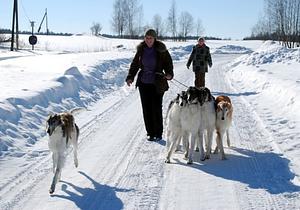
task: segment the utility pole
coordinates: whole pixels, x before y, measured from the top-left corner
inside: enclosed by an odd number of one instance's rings
[[[46,7],[45,12],[43,18],[38,29],[38,34],[40,32],[42,25],[46,17],[46,34],[49,35],[48,22],[47,8]]]
[[[13,14],[12,29],[11,46],[11,51],[13,51],[14,43],[15,27],[16,25],[16,48],[18,51],[19,47],[19,35],[18,18],[18,4],[17,0],[14,0],[13,10]]]
[[[46,15],[46,25],[47,35],[49,35],[48,22],[48,20],[47,7],[45,11]]]
[[[34,23],[36,22],[32,21],[29,23],[31,23],[32,31],[32,35],[30,36],[34,36]],[[34,50],[34,44],[32,44],[32,50]]]

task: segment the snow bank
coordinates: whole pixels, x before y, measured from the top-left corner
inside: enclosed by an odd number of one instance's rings
[[[240,46],[234,45],[224,45],[226,46],[222,46],[217,48],[213,51],[212,52],[212,53],[219,54],[248,54],[252,52],[252,50],[248,48]]]
[[[267,41],[260,45],[262,46],[250,55],[249,56],[247,55],[236,60],[236,62],[247,65],[258,65],[272,63],[283,63],[288,64],[291,62],[300,62],[300,48],[296,49],[289,49],[284,47],[273,41]]]
[[[23,96],[19,97],[12,97],[0,102],[0,121],[1,125],[0,130],[0,155],[9,154],[15,156],[17,149],[19,157],[23,154],[25,147],[33,144],[41,137],[45,135],[44,127],[47,116],[52,112],[60,112],[70,110],[75,107],[85,107],[94,102],[100,99],[115,89],[113,88],[123,86],[125,76],[127,73],[127,66],[130,60],[127,58],[110,61],[104,61],[91,68],[88,73],[82,74],[76,66],[67,69],[62,76],[55,78],[47,84],[43,90],[30,92]]]
[[[245,96],[245,100],[249,103],[262,119],[266,125],[269,131],[273,134],[274,138],[271,143],[274,143],[279,146],[280,151],[287,155],[295,164],[300,164],[300,154],[299,150],[300,146],[299,136],[300,124],[300,114],[299,110],[300,104],[299,98],[300,88],[300,49],[289,49],[282,46],[275,42],[267,41],[261,47],[251,54],[242,56],[238,58],[226,67],[228,76],[232,82],[232,86],[237,90],[241,91],[241,93],[251,92],[255,94]]]

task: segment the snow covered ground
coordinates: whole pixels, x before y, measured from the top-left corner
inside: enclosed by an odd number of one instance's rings
[[[138,91],[124,85],[124,79],[139,40],[123,40],[86,36],[57,37],[39,36],[39,41],[34,51],[26,44],[28,37],[21,36],[23,50],[11,53],[6,46],[0,46],[0,125],[0,209],[177,209],[300,209],[300,117],[298,96],[300,92],[300,49],[286,49],[274,42],[248,41],[206,41],[212,52],[213,66],[207,75],[207,86],[215,96],[225,94],[231,97],[234,105],[234,119],[231,131],[232,148],[224,148],[229,160],[221,161],[218,155],[212,155],[212,159],[201,162],[198,157],[193,165],[187,165],[180,152],[174,154],[170,164],[164,164],[166,150],[165,141],[157,143],[145,141],[145,134]],[[82,111],[75,116],[81,131],[79,150],[79,169],[73,167],[71,154],[53,196],[48,193],[52,176],[50,155],[47,145],[47,138],[45,131],[45,121],[49,113],[69,110],[75,107],[86,107],[86,111]],[[174,60],[175,79],[186,85],[193,85],[193,73],[185,67],[193,42],[165,42]],[[185,87],[173,80],[164,98],[164,114],[170,100]]]

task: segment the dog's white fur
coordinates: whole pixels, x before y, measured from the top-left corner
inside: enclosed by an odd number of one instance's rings
[[[168,149],[167,156],[165,162],[170,164],[170,158],[175,148],[178,144],[182,137],[183,144],[186,150],[185,154],[185,158],[188,158],[187,163],[189,164],[193,163],[193,153],[195,146],[196,141],[198,144],[200,154],[200,158],[202,161],[206,159],[210,158],[212,140],[215,127],[215,120],[216,118],[214,101],[211,95],[209,90],[200,89],[201,96],[200,99],[195,97],[191,98],[188,97],[188,104],[181,107],[177,104],[173,104],[171,108],[167,117],[167,130],[168,134],[173,132],[172,136],[168,135],[167,137],[168,145]],[[203,136],[204,132],[207,132],[206,149],[206,153],[204,156],[203,141]],[[207,98],[203,98],[204,94]]]
[[[59,118],[66,114],[71,116],[73,120],[72,120],[69,128],[64,127],[65,125],[64,124],[58,125],[52,128],[49,127],[49,120],[54,116],[50,115],[47,121],[47,127],[46,125],[47,132],[49,135],[48,145],[51,152],[52,152],[53,166],[53,171],[54,175],[51,186],[49,191],[51,195],[55,190],[56,183],[60,180],[62,168],[64,164],[66,156],[66,152],[69,145],[73,146],[74,157],[74,161],[75,167],[78,167],[78,160],[77,155],[78,141],[79,131],[78,127],[75,123],[73,115],[70,113],[62,113],[54,115]],[[50,132],[49,129],[53,129]]]
[[[165,162],[170,162],[170,157],[172,153],[173,153],[181,138],[182,129],[181,128],[181,124],[180,120],[181,114],[183,107],[182,107],[177,103],[173,103],[170,108],[166,119],[166,124],[167,124],[166,128],[166,132],[167,146],[168,150],[166,160]]]
[[[195,146],[196,139],[200,138],[199,137],[199,131],[201,120],[200,122],[201,115],[199,110],[200,106],[199,104],[189,104],[183,109],[181,117],[182,135],[183,141],[186,146],[187,154],[186,152],[185,157],[187,157],[187,163],[192,165],[193,161],[193,154]],[[203,148],[203,144],[202,146],[200,141],[199,148]]]
[[[167,146],[168,150],[167,155],[165,162],[170,164],[170,158],[175,149],[178,149],[179,144],[181,139],[182,139],[182,126],[181,121],[182,113],[186,106],[187,106],[187,102],[183,95],[185,93],[180,93],[182,94],[178,94],[177,98],[175,99],[170,103],[166,118],[166,132]],[[183,141],[183,144],[185,144],[186,141]],[[188,145],[184,145],[186,149],[187,146]],[[187,154],[187,152],[185,152],[185,157]]]
[[[203,105],[199,107],[200,111],[200,118],[199,139],[199,143],[198,143],[200,155],[200,160],[204,160],[210,158],[213,135],[215,129],[216,117],[215,108],[215,104],[214,100],[209,100],[211,101],[206,100]],[[204,151],[203,146],[203,138],[206,131],[205,146],[205,157],[203,152]]]
[[[216,129],[217,135],[216,139],[217,145],[215,150],[214,153],[218,153],[218,150],[220,150],[222,160],[226,159],[224,151],[223,143],[223,139],[225,132],[227,136],[227,146],[230,147],[229,127],[231,126],[232,121],[233,107],[230,98],[226,96],[221,95],[216,98],[216,102],[217,106],[216,113],[217,118],[216,119]]]

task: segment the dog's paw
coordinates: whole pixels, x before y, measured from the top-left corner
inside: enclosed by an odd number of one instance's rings
[[[55,189],[50,188],[49,191],[50,194],[53,194]]]
[[[224,155],[222,155],[221,158],[221,160],[227,160],[226,156]]]
[[[203,154],[200,158],[200,161],[205,161],[205,159],[206,159],[204,155]]]
[[[75,167],[78,168],[78,164],[79,166],[78,161],[77,159],[76,159],[75,158],[74,163]]]
[[[193,164],[193,160],[191,159],[190,158],[187,162],[187,164]]]
[[[170,163],[170,159],[165,159],[165,163]]]

